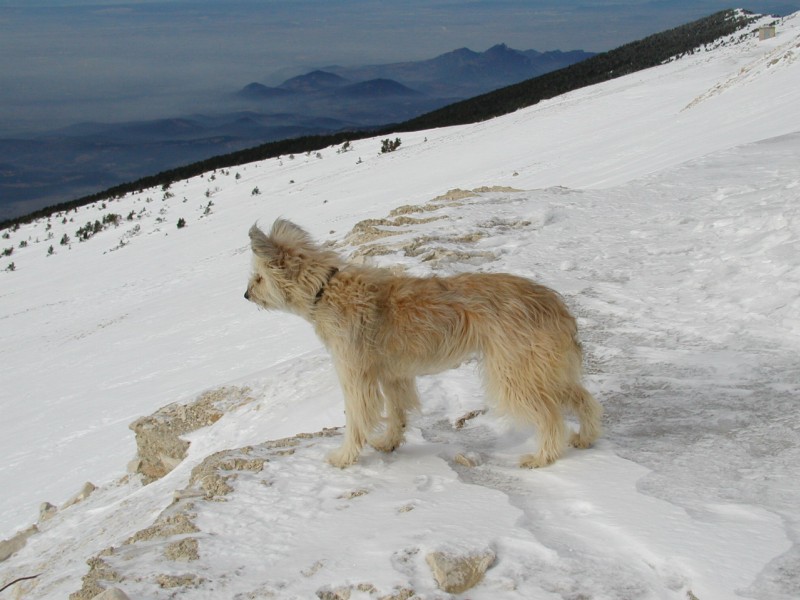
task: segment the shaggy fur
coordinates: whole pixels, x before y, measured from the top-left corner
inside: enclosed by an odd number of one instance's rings
[[[365,443],[387,453],[402,445],[408,411],[420,408],[414,377],[453,368],[472,356],[482,356],[487,391],[499,411],[539,430],[539,448],[536,453],[522,456],[520,465],[528,468],[547,466],[559,457],[567,438],[562,410],[576,414],[581,428],[569,437],[570,445],[585,449],[599,436],[602,408],[581,383],[582,359],[575,321],[556,292],[529,280],[508,274],[464,274],[448,277],[414,277],[393,275],[387,270],[347,264],[337,254],[321,249],[303,229],[285,220],[276,220],[268,236],[255,225],[250,230],[254,269],[244,297],[263,308],[290,311],[308,320],[331,353],[345,398],[346,428],[344,444],[328,456],[328,461],[339,468],[355,463]]]

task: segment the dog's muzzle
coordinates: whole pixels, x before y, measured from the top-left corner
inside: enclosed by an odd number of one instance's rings
[[[246,290],[244,294],[244,298],[249,301],[250,299],[250,297],[249,290]]]

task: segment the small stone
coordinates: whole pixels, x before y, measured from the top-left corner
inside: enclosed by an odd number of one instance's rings
[[[48,520],[54,516],[57,512],[58,508],[52,504],[48,502],[43,502],[40,507],[39,512],[39,522],[43,522]]]
[[[321,600],[350,600],[352,589],[349,587],[344,586],[332,589],[328,588],[321,589],[316,592],[316,596]]]
[[[88,498],[98,487],[90,482],[86,482],[79,492],[65,503],[62,507],[62,510],[81,502]]]
[[[480,455],[474,452],[470,452],[466,453],[459,453],[454,456],[454,462],[458,464],[466,467],[471,468],[475,467],[481,464],[481,459]]]
[[[434,551],[426,556],[426,560],[440,589],[448,593],[457,594],[470,589],[481,581],[487,569],[494,563],[496,555],[490,548],[480,552],[460,555],[449,552]]]

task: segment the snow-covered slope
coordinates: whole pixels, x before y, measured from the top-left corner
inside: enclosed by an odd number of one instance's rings
[[[800,195],[800,13],[779,21],[777,38],[760,42],[754,37],[564,96],[486,123],[403,135],[400,150],[379,156],[380,140],[358,140],[347,153],[334,148],[221,171],[20,227],[1,241],[16,269],[0,273],[0,449],[0,538],[38,522],[41,501],[61,505],[88,480],[100,486],[89,498],[42,520],[26,546],[0,565],[0,584],[38,573],[3,592],[11,598],[62,598],[79,590],[92,558],[94,581],[123,590],[132,598],[410,598],[444,598],[425,559],[432,551],[495,556],[481,583],[464,598],[800,598]],[[344,424],[341,396],[328,357],[306,323],[292,316],[257,311],[242,298],[249,269],[248,227],[257,219],[268,225],[277,215],[293,219],[346,254],[424,274],[471,270],[508,271],[530,276],[562,292],[578,317],[587,356],[587,384],[606,409],[606,434],[590,451],[572,450],[553,466],[532,472],[517,469],[515,456],[535,443],[528,431],[517,431],[491,413],[454,423],[484,402],[475,364],[419,381],[424,410],[411,423],[407,444],[389,457],[367,449],[357,465],[340,472],[322,460],[341,432],[292,438]],[[209,390],[232,403],[216,423],[189,434],[189,456],[166,476],[147,486],[124,470],[137,451],[129,423],[172,402],[190,403]],[[79,243],[75,230],[111,214],[121,220]],[[223,466],[231,491],[204,487]],[[371,227],[396,235],[375,237]],[[445,194],[454,187],[478,192]]]

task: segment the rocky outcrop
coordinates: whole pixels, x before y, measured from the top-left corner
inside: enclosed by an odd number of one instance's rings
[[[0,562],[5,561],[24,547],[31,536],[39,532],[38,525],[32,525],[18,533],[9,539],[0,541]],[[92,482],[86,482],[79,492],[61,506],[61,511],[83,501],[91,495],[97,488]],[[50,519],[58,513],[59,508],[49,502],[45,502],[40,506],[39,517],[39,525]]]
[[[358,222],[336,247],[352,247],[349,259],[353,263],[362,263],[379,256],[398,253],[408,257],[418,257],[422,262],[441,263],[466,262],[480,264],[498,259],[494,252],[475,250],[474,245],[498,230],[529,227],[531,223],[527,221],[507,222],[501,220],[480,224],[478,230],[455,233],[447,224],[455,219],[452,209],[467,203],[494,202],[494,198],[485,195],[515,193],[520,191],[508,186],[479,187],[473,190],[453,189],[423,205],[404,205],[391,211],[386,218],[370,219]],[[428,227],[429,233],[422,234],[420,226],[438,222],[439,227],[434,226]],[[392,270],[403,270],[395,265]]]
[[[218,452],[208,456],[191,471],[188,488],[175,492],[173,503],[160,514],[153,524],[137,532],[117,547],[110,547],[88,560],[89,572],[83,577],[81,589],[70,595],[70,600],[92,600],[112,586],[132,580],[137,583],[147,580],[163,589],[198,587],[207,581],[201,576],[191,573],[181,574],[151,573],[146,576],[122,576],[116,568],[116,564],[128,564],[138,556],[156,550],[170,563],[192,563],[201,557],[203,533],[195,523],[198,502],[224,502],[224,497],[234,491],[233,483],[243,471],[259,473],[270,460],[292,455],[298,446],[318,438],[340,435],[339,429],[326,429],[316,433],[302,433],[293,437],[268,441],[258,445]],[[178,414],[173,406],[169,413],[159,411],[159,422],[168,430],[167,414]],[[352,497],[362,496],[363,490],[355,490]],[[206,398],[201,397],[205,406],[211,405]]]
[[[181,436],[216,422],[226,413],[253,401],[248,388],[224,387],[206,392],[193,402],[188,404],[171,404],[146,417],[142,417],[131,424],[129,428],[135,432],[137,448],[137,457],[130,467],[131,471],[141,474],[146,484],[161,478],[172,470],[185,458],[189,445]]]
[[[1,541],[0,542],[0,563],[6,560],[25,546],[29,537],[39,532],[36,525],[31,525],[31,526],[19,532],[11,538]]]

